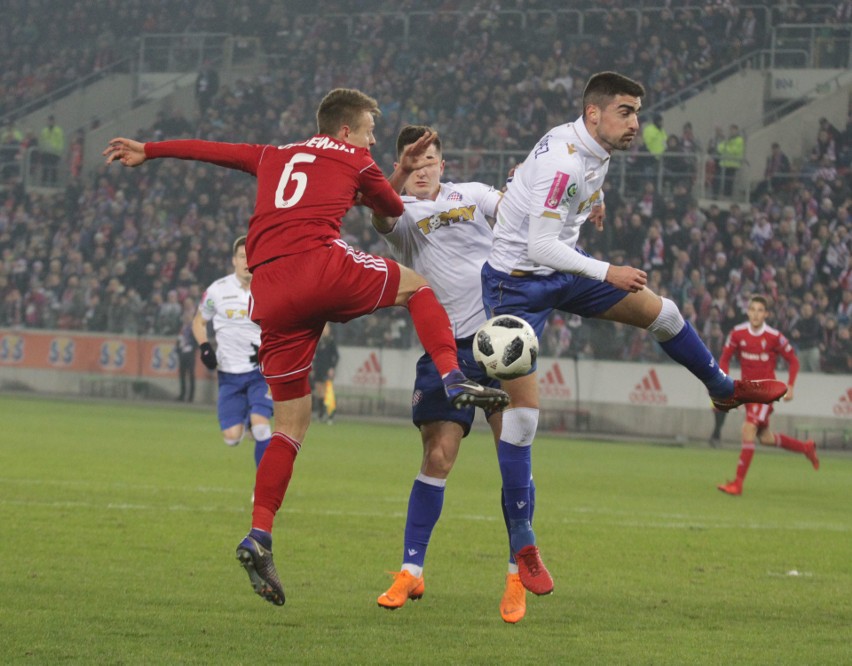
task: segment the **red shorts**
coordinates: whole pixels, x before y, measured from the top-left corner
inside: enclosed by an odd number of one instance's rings
[[[260,368],[272,391],[273,399],[277,401],[293,399],[310,393],[308,377],[318,341],[326,322],[345,322],[394,304],[398,291],[401,270],[396,262],[355,250],[340,239],[330,245],[280,258],[255,268],[252,274],[250,316],[261,328]]]
[[[765,429],[769,427],[769,420],[770,416],[773,412],[773,408],[771,404],[749,403],[745,405],[746,413],[746,422],[753,424],[759,429]]]

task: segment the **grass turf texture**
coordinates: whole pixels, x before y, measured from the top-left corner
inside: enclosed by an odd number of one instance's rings
[[[444,511],[427,556],[425,597],[393,613],[377,607],[375,599],[392,580],[384,572],[398,568],[407,498],[420,458],[419,436],[412,426],[338,422],[333,428],[316,423],[309,432],[276,533],[274,548],[288,603],[277,609],[254,595],[233,551],[249,525],[253,462],[250,441],[230,450],[221,442],[213,411],[166,406],[79,402],[0,396],[0,562],[0,663],[181,664],[569,663],[588,664],[849,663],[852,658],[852,561],[850,557],[852,458],[826,453],[818,474],[802,456],[757,452],[743,498],[731,498],[714,489],[736,468],[736,451],[538,438],[534,454],[538,502],[535,519],[539,544],[557,585],[553,596],[528,598],[527,617],[516,626],[503,624],[498,611],[506,564],[506,540],[499,508],[499,474],[490,436],[476,431],[465,442],[448,486]]]

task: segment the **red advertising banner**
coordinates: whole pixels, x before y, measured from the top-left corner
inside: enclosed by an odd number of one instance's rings
[[[178,360],[174,339],[161,337],[138,337],[58,331],[41,331],[0,329],[0,369],[10,366],[31,369],[43,369],[104,374],[133,377],[173,377],[177,376]],[[206,376],[204,368],[197,363],[195,372],[198,377]]]

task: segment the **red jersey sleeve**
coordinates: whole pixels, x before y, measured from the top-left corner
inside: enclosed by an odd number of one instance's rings
[[[360,174],[359,181],[359,189],[362,194],[362,202],[374,210],[378,215],[386,217],[398,217],[402,215],[404,208],[401,197],[391,186],[375,162],[371,162]]]
[[[733,341],[733,336],[731,332],[727,338],[718,362],[720,369],[727,374],[729,371],[730,361],[734,353],[736,346]]]
[[[800,368],[800,364],[794,349],[785,336],[779,334],[778,343],[778,354],[784,358],[788,365],[788,386],[794,386]]]
[[[152,159],[169,157],[178,159],[202,161],[246,172],[256,176],[258,166],[264,152],[270,146],[251,144],[237,144],[196,140],[172,140],[174,141],[149,142],[144,144],[145,156]]]

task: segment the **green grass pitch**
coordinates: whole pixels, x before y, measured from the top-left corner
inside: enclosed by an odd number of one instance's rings
[[[527,618],[512,627],[501,622],[498,609],[506,566],[506,539],[499,508],[499,474],[490,437],[478,430],[467,439],[449,482],[443,515],[428,551],[424,599],[391,613],[375,603],[400,564],[407,497],[420,460],[419,436],[411,425],[352,422],[312,426],[297,462],[296,473],[276,528],[275,553],[288,601],[279,609],[255,596],[233,550],[248,528],[254,468],[250,441],[230,450],[221,442],[213,410],[142,404],[95,403],[0,395],[0,663],[7,664],[830,664],[852,663],[852,457],[828,451],[817,473],[802,456],[758,450],[743,497],[727,497],[714,488],[734,473],[736,450],[585,441],[566,436],[541,436],[534,446],[534,471],[538,492],[535,522],[539,545],[557,585],[553,596],[528,598]]]

